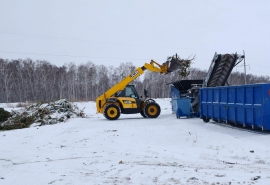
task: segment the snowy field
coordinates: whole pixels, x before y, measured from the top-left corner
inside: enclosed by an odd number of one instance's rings
[[[118,121],[110,121],[104,118],[102,114],[96,114],[94,102],[77,103],[78,107],[84,108],[88,118],[73,118],[64,123],[17,130],[0,132],[0,185],[41,185],[45,184],[60,185],[78,185],[85,184],[89,185],[118,184],[128,185],[132,184],[136,185],[203,184],[215,185],[254,184],[270,185],[270,134],[266,132],[259,132],[227,126],[222,124],[206,123],[197,118],[187,118],[177,119],[171,112],[170,99],[157,99],[161,107],[161,115],[156,119],[144,119],[139,114],[129,115],[121,115]]]

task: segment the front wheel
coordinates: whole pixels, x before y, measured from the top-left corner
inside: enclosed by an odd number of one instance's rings
[[[117,120],[120,116],[120,109],[118,105],[114,104],[108,104],[105,108],[103,113],[106,118],[110,120]]]
[[[146,104],[144,108],[144,115],[149,118],[156,118],[160,115],[161,109],[160,111],[160,106],[156,103],[155,102],[151,102],[151,103]]]
[[[143,110],[141,110],[140,113],[144,118],[147,118],[147,116],[145,115]]]

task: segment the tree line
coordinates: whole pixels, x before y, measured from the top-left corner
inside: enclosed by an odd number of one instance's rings
[[[64,98],[70,101],[93,101],[100,95],[127,76],[139,66],[135,66],[130,62],[123,63],[118,67],[99,65],[97,65],[92,62],[88,62],[85,64],[76,65],[75,63],[69,63],[59,67],[51,64],[47,61],[41,60],[34,61],[30,59],[22,60],[8,60],[0,58],[0,102],[4,103],[13,102],[22,102],[53,101]],[[143,90],[147,89],[151,98],[166,98],[170,97],[170,89],[168,83],[175,81],[181,80],[180,75],[176,72],[165,75],[152,72],[146,71],[142,78],[138,78],[131,83],[135,85],[139,95],[143,95]],[[228,80],[229,85],[240,85],[245,83],[245,77],[243,73],[233,71]],[[202,79],[206,77],[207,71],[196,68],[191,68],[188,76],[181,79]],[[269,76],[259,76],[248,74],[246,77],[248,83],[252,84],[257,83],[269,82],[270,80]]]

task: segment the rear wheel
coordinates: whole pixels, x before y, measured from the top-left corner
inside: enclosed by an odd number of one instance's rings
[[[141,110],[140,113],[144,118],[147,118],[147,116],[145,115],[143,110]]]
[[[103,113],[106,118],[110,120],[117,120],[120,116],[120,109],[118,105],[114,104],[108,104],[105,108]]]
[[[144,115],[149,118],[157,118],[160,114],[160,106],[156,103],[152,102],[147,104],[146,104],[144,108]]]

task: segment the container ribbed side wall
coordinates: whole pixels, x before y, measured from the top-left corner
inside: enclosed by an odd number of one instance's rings
[[[223,122],[240,126],[252,128],[253,129],[270,130],[270,84],[251,84],[253,85],[233,86],[228,86],[208,88],[200,88],[200,117],[203,119],[211,119],[218,122]]]

